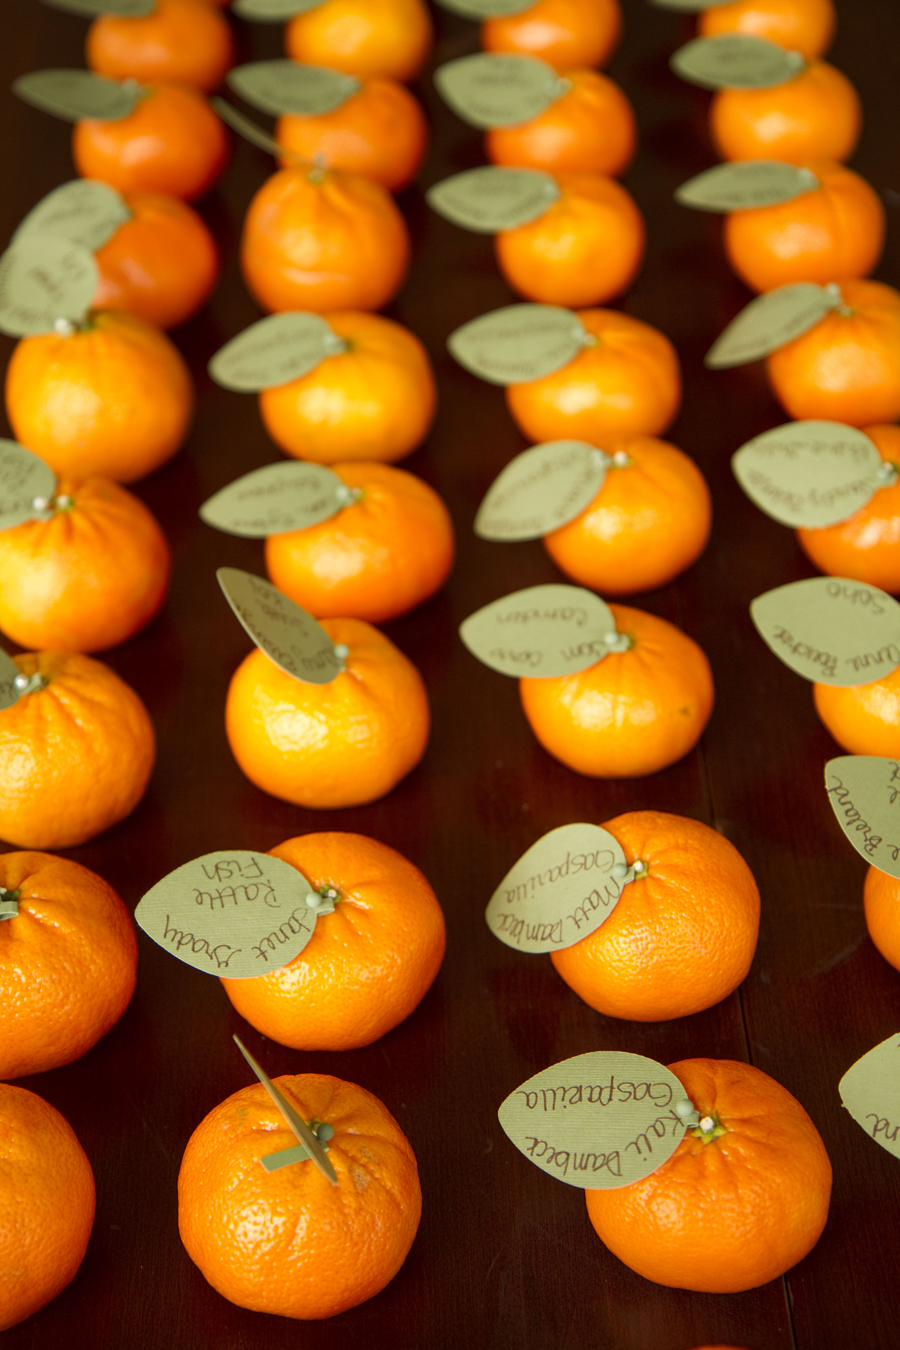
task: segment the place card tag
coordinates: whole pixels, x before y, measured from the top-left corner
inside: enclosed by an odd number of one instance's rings
[[[0,259],[0,331],[15,337],[46,333],[56,330],[66,332],[85,317],[98,286],[99,271],[93,254],[81,245],[53,235],[31,236],[7,249]]]
[[[313,116],[330,112],[342,106],[362,88],[361,82],[355,77],[329,67],[301,64],[289,59],[281,58],[250,63],[233,68],[226,76],[227,83],[234,92],[258,109],[274,116],[285,114]]]
[[[619,1051],[594,1051],[568,1058],[533,1076],[507,1097],[498,1110],[500,1124],[514,1145],[543,1172],[567,1184],[586,1190],[619,1188],[643,1180],[659,1169],[675,1152],[689,1125],[697,1122],[697,1114],[680,1081],[668,1068],[645,1056]]]
[[[292,311],[270,315],[249,326],[219,350],[208,363],[209,374],[221,387],[240,392],[255,392],[289,383],[309,373],[328,357],[345,352],[347,342],[337,335],[323,316],[310,312]]]
[[[481,538],[503,541],[527,540],[542,537],[577,517],[594,499],[604,484],[608,468],[616,459],[587,443],[570,439],[538,444],[520,453],[498,475],[479,507],[474,523],[474,531]]]
[[[257,647],[284,672],[301,682],[313,684],[328,684],[343,670],[347,650],[342,644],[336,645],[317,621],[292,600],[262,578],[234,568],[219,568],[216,574],[221,588],[234,613]]]
[[[120,82],[79,69],[48,69],[27,74],[17,78],[11,86],[14,93],[32,106],[65,120],[75,122],[85,119],[100,120],[119,120],[128,116],[133,112],[144,92],[135,80]]]
[[[91,18],[104,14],[126,17],[143,17],[152,13],[156,7],[155,0],[43,0],[50,7],[72,12],[82,16]]]
[[[339,1185],[337,1175],[323,1148],[323,1143],[334,1136],[333,1126],[321,1123],[315,1131],[299,1115],[292,1104],[269,1077],[235,1034],[233,1039],[258,1079],[264,1087],[298,1142],[295,1148],[264,1156],[259,1160],[266,1171],[270,1172],[299,1161],[312,1160],[316,1167],[335,1186]]]
[[[895,1157],[900,1158],[900,1035],[894,1034],[875,1047],[853,1064],[840,1080],[839,1088],[842,1104],[853,1118],[878,1144]]]
[[[868,863],[890,876],[900,880],[900,765],[897,761],[873,756],[838,756],[825,765],[825,788],[841,829],[854,848]]]
[[[674,194],[675,200],[685,206],[706,211],[725,213],[775,205],[790,201],[820,187],[820,181],[810,169],[775,160],[760,159],[720,164],[692,178],[680,186]]]
[[[754,599],[749,606],[753,622],[766,644],[790,669],[808,680],[836,687],[855,687],[886,677],[900,665],[900,604],[884,591],[844,578],[820,576],[780,586]]]
[[[838,286],[831,282],[825,287],[812,283],[799,282],[787,285],[758,296],[747,305],[726,328],[707,353],[704,364],[711,368],[725,368],[751,362],[765,356],[810,330],[831,311],[844,303]]]
[[[309,881],[292,865],[264,853],[238,850],[210,853],[186,863],[157,882],[142,898],[133,914],[136,922],[153,941],[189,966],[209,974],[239,979],[252,978],[275,971],[295,959],[309,942],[315,927],[317,910],[307,904],[307,895],[317,895]]]
[[[70,181],[51,191],[24,217],[11,238],[11,247],[34,235],[53,235],[81,245],[93,253],[102,247],[132,215],[122,196],[106,183],[83,178]]]
[[[502,386],[533,381],[567,366],[581,350],[596,343],[596,338],[587,331],[578,315],[571,310],[555,306],[524,303],[507,306],[471,320],[454,331],[447,340],[448,349],[461,366],[488,382]]]
[[[571,89],[571,82],[563,78],[547,63],[535,57],[515,54],[481,52],[445,63],[434,71],[434,82],[444,101],[459,117],[470,125],[483,130],[521,124],[537,117]]]
[[[591,667],[617,648],[620,639],[612,613],[598,595],[585,589],[563,584],[547,584],[524,589],[508,595],[476,611],[461,624],[459,631],[463,643],[482,663],[503,674],[513,677],[551,678],[576,674]]]
[[[298,14],[308,12],[320,6],[326,0],[234,0],[231,11],[239,17],[249,20],[269,22],[279,22],[288,20]]]
[[[47,463],[34,453],[12,440],[0,438],[0,531],[12,528],[29,520],[48,518],[50,504],[56,489],[56,475]]]
[[[725,88],[752,89],[776,87],[796,77],[807,65],[800,52],[792,51],[766,39],[737,33],[728,33],[710,37],[697,38],[677,50],[670,59],[670,65],[674,72],[687,81],[703,88],[717,90]]]
[[[561,196],[560,189],[553,176],[541,170],[495,166],[489,165],[462,172],[431,187],[425,195],[430,207],[452,223],[479,233],[493,233],[527,224],[543,216]]]
[[[812,420],[788,423],[760,435],[743,445],[732,458],[732,469],[744,491],[764,513],[792,528],[824,528],[848,519],[868,503],[876,492],[895,478],[896,470],[882,459],[870,438],[855,428],[835,422]]]
[[[23,687],[17,686],[16,682],[20,676],[20,672],[14,661],[6,652],[0,649],[0,712],[14,705],[25,691]]]
[[[440,7],[474,20],[481,20],[518,14],[533,6],[535,0],[436,0]]]
[[[199,513],[205,523],[224,532],[250,538],[261,538],[304,529],[332,517],[356,499],[353,491],[331,470],[320,464],[292,461],[268,465],[242,476],[209,498],[201,507]]]
[[[734,0],[650,0],[650,3],[659,8],[685,13],[698,13],[732,3]]]
[[[484,914],[487,924],[496,937],[508,946],[530,953],[544,953],[570,947],[596,931],[614,909],[626,884],[632,879],[621,845],[609,832],[596,825],[577,823],[559,827],[544,835],[515,863],[494,892]]]

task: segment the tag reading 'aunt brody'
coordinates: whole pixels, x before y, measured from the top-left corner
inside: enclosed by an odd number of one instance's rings
[[[620,844],[609,832],[596,825],[577,823],[556,828],[534,843],[505,876],[493,894],[484,914],[489,928],[506,945],[530,953],[544,953],[569,947],[596,931],[614,909],[629,878],[625,856]]]
[[[53,235],[31,235],[12,246],[0,257],[0,331],[16,337],[52,332],[61,320],[66,324],[77,323],[84,319],[98,286],[99,272],[93,254],[81,245]]]
[[[66,183],[50,192],[26,215],[12,236],[11,245],[17,245],[34,235],[54,235],[81,245],[92,252],[102,247],[132,215],[120,194],[106,183],[87,179],[76,179]]]
[[[691,208],[724,213],[781,204],[820,187],[820,181],[810,169],[775,160],[760,159],[721,164],[698,175],[681,185],[674,194],[676,201]]]
[[[499,1123],[515,1146],[542,1171],[567,1184],[584,1189],[613,1189],[639,1182],[656,1171],[671,1157],[684,1137],[687,1125],[696,1121],[696,1113],[680,1081],[669,1069],[647,1057],[625,1052],[597,1051],[572,1057],[535,1074],[507,1097],[498,1110]]]
[[[900,1035],[894,1033],[853,1064],[840,1080],[839,1089],[842,1103],[856,1122],[878,1143],[895,1157],[900,1158]]]
[[[841,756],[829,761],[825,767],[825,786],[833,809],[842,831],[856,850],[867,862],[888,875],[900,880],[900,764],[892,760],[870,756]]]
[[[825,287],[802,282],[781,287],[759,296],[748,304],[726,328],[707,353],[704,364],[712,368],[724,368],[747,363],[762,358],[810,330],[832,310],[844,304],[838,285],[831,283]]]
[[[820,576],[778,587],[751,601],[750,612],[756,628],[770,649],[791,669],[808,680],[838,687],[855,687],[886,677],[900,665],[900,604],[884,591],[844,578]]]
[[[284,58],[255,62],[233,68],[225,78],[233,91],[257,108],[274,116],[285,114],[312,116],[330,112],[342,106],[363,87],[356,77],[328,67],[303,64]]]
[[[201,507],[199,513],[204,522],[222,531],[245,537],[260,538],[307,528],[332,517],[354,500],[354,494],[333,471],[320,464],[293,461],[268,465],[242,476],[209,498]]]
[[[344,668],[345,648],[336,646],[316,620],[292,600],[262,578],[234,568],[219,568],[216,574],[223,592],[237,618],[258,648],[286,674],[304,683],[319,684],[330,683]]]
[[[732,470],[747,495],[768,515],[789,527],[824,528],[848,519],[869,502],[877,491],[897,478],[895,467],[883,461],[874,443],[861,431],[842,423],[810,420],[785,424],[754,438],[739,449],[732,458]]]
[[[670,59],[670,65],[674,72],[687,81],[704,88],[716,90],[725,88],[746,89],[773,88],[795,78],[806,66],[803,55],[765,39],[737,33],[727,33],[711,37],[699,37],[677,50]]]
[[[543,216],[561,196],[560,188],[552,176],[541,170],[487,165],[459,173],[431,187],[426,194],[426,200],[433,210],[455,224],[475,232],[488,233],[511,229],[531,222]]]
[[[300,954],[313,934],[317,910],[307,902],[307,896],[317,896],[310,883],[294,866],[263,853],[238,850],[210,853],[181,866],[163,878],[143,896],[135,911],[135,921],[152,940],[183,962],[205,973],[232,978],[253,978],[281,968]]]
[[[611,611],[597,595],[582,588],[561,584],[548,584],[524,589],[506,596],[476,611],[461,624],[459,631],[464,644],[484,664],[506,676],[550,678],[576,674],[596,664],[617,647],[620,640]]]
[[[471,320],[454,331],[447,340],[448,350],[465,369],[491,383],[504,386],[536,380],[565,367],[586,347],[597,342],[574,311],[555,306],[524,303],[507,306]]]
[[[443,99],[457,115],[469,124],[480,129],[518,125],[537,117],[571,89],[572,85],[547,63],[534,57],[516,54],[482,52],[448,62],[434,71],[434,82]]]
[[[143,92],[135,80],[120,82],[79,69],[48,69],[27,74],[16,79],[12,85],[12,91],[29,104],[64,120],[75,122],[85,119],[102,120],[120,120],[132,114]]]
[[[324,317],[311,312],[294,311],[270,315],[251,325],[228,342],[213,356],[208,365],[209,374],[221,386],[237,392],[254,392],[286,384],[309,373],[330,356],[338,355],[346,350],[347,343],[337,335]]]
[[[603,486],[609,466],[615,462],[615,458],[584,442],[563,440],[536,445],[520,453],[498,475],[479,507],[474,524],[475,533],[481,538],[509,541],[539,538],[574,519],[593,501]]]

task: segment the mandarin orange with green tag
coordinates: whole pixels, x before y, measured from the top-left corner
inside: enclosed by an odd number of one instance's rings
[[[723,88],[714,95],[710,108],[710,133],[719,153],[726,161],[774,159],[802,165],[816,159],[843,161],[850,158],[856,147],[862,127],[862,106],[855,88],[843,73],[827,63],[815,60],[811,62],[794,77],[780,86],[759,88]]]
[[[434,37],[429,12],[424,0],[323,0],[323,2],[293,16],[284,27],[284,42],[287,55],[297,62],[331,67],[364,79],[385,76],[398,81],[408,81],[418,73],[427,58]]]
[[[768,40],[791,50],[798,51],[808,60],[821,56],[832,43],[836,26],[836,14],[832,0],[730,0],[730,3],[714,5],[703,10],[698,16],[698,31],[700,35],[710,37],[728,33],[737,33]]]
[[[488,159],[498,165],[539,169],[555,174],[570,171],[616,176],[629,166],[637,147],[637,129],[633,109],[620,87],[598,71],[587,69],[567,70],[561,77],[568,88],[540,114],[524,122],[492,128],[485,134],[485,147]]]
[[[146,15],[99,14],[88,31],[85,52],[87,67],[98,74],[117,80],[132,78],[147,84],[163,83],[187,86],[208,94],[218,87],[235,60],[234,41],[230,24],[208,0],[154,0],[153,10]]]
[[[526,55],[539,58],[561,71],[579,67],[604,66],[619,42],[622,30],[622,17],[618,0],[536,0],[517,12],[487,19],[481,26],[481,45],[485,51]]]

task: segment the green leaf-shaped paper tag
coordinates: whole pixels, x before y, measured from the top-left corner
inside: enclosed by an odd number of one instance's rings
[[[546,62],[527,55],[481,52],[445,63],[434,71],[434,82],[444,100],[457,115],[469,124],[480,129],[517,125],[537,117],[571,89],[571,84]]]
[[[101,248],[132,215],[120,194],[108,184],[88,179],[76,179],[66,183],[50,192],[25,216],[12,237],[11,244],[17,244],[29,236],[37,234],[52,234],[79,244],[93,252]]]
[[[6,530],[29,520],[43,518],[56,488],[56,474],[45,461],[16,442],[8,439],[0,439],[0,530]]]
[[[251,325],[221,348],[209,362],[209,373],[216,382],[226,388],[241,392],[254,392],[288,383],[310,372],[328,357],[346,351],[346,341],[337,335],[323,316],[302,310],[271,315]]]
[[[886,482],[885,464],[871,439],[862,432],[845,424],[812,420],[788,423],[757,436],[739,449],[732,458],[732,469],[745,492],[765,513],[789,527],[824,528],[847,519],[863,507]]]
[[[179,867],[160,880],[142,898],[135,911],[135,921],[152,940],[185,963],[208,974],[240,979],[253,978],[279,969],[300,954],[314,933],[317,911],[307,903],[307,896],[315,895],[311,883],[291,864],[263,853],[235,850],[209,853]]]
[[[534,5],[534,0],[436,0],[441,7],[449,11],[477,21],[520,13]]]
[[[237,16],[251,21],[280,22],[288,20],[297,14],[307,12],[320,6],[326,0],[234,0],[232,10]]]
[[[610,833],[596,825],[577,823],[555,828],[536,842],[513,866],[495,890],[484,914],[489,928],[504,944],[529,953],[541,953],[568,948],[596,931],[614,909],[626,883],[628,867],[620,844]]]
[[[575,674],[596,664],[614,649],[618,638],[612,613],[599,596],[582,588],[561,584],[548,584],[517,591],[478,610],[461,624],[459,631],[464,644],[484,664],[506,676],[550,678]]]
[[[657,7],[684,13],[698,13],[710,9],[720,7],[733,2],[733,0],[650,0],[650,3]]]
[[[258,538],[303,529],[332,517],[354,500],[354,494],[333,471],[320,464],[291,461],[268,465],[247,474],[222,489],[204,503],[199,513],[206,523],[220,530],[240,536]]]
[[[843,303],[839,290],[832,284],[826,287],[801,282],[784,286],[759,296],[748,304],[726,328],[710,349],[705,358],[705,364],[712,368],[724,368],[747,363],[761,358],[810,330],[832,309]]]
[[[888,875],[900,880],[900,765],[897,761],[873,756],[840,756],[829,761],[825,767],[825,787],[841,829],[854,848],[867,862]]]
[[[285,673],[304,683],[319,684],[329,683],[344,669],[343,656],[325,631],[312,616],[263,578],[232,568],[219,568],[216,574],[223,592],[237,618],[258,648]]]
[[[895,1157],[900,1158],[900,1035],[894,1033],[853,1064],[840,1080],[839,1090],[843,1106],[868,1135]]]
[[[15,684],[20,672],[10,656],[0,648],[0,711],[7,709],[17,702],[22,692]]]
[[[644,1056],[618,1051],[595,1051],[569,1058],[534,1075],[508,1096],[497,1111],[502,1128],[518,1149],[543,1172],[580,1189],[615,1189],[642,1180],[660,1168],[674,1153],[685,1134],[687,1121],[695,1112],[680,1081],[668,1068]]]
[[[81,245],[52,235],[32,235],[7,250],[0,258],[0,330],[14,337],[51,332],[60,320],[70,323],[82,321],[98,287],[99,273],[93,254]]]
[[[483,538],[507,541],[539,538],[573,519],[591,503],[603,485],[611,458],[586,442],[563,440],[533,446],[516,456],[497,477],[479,507],[474,524],[475,533]]]
[[[494,166],[481,166],[455,175],[433,186],[426,194],[428,204],[445,218],[456,224],[475,232],[488,233],[515,228],[540,218],[562,196],[559,187],[552,175],[540,170]]]
[[[697,38],[677,50],[670,59],[670,67],[684,80],[704,88],[717,90],[724,88],[751,89],[776,87],[796,77],[805,67],[806,63],[801,55],[766,39],[737,33],[727,33],[715,36]]]
[[[451,353],[464,368],[488,382],[503,386],[536,380],[557,371],[570,363],[584,347],[592,345],[596,340],[587,331],[577,313],[560,307],[537,304],[514,304],[488,313],[466,323],[451,334],[447,344]]]
[[[328,67],[302,64],[283,58],[255,62],[233,68],[227,75],[227,82],[234,92],[259,109],[274,116],[286,113],[307,116],[328,113],[342,106],[362,88],[361,82],[355,77]]]
[[[143,93],[136,81],[120,82],[82,70],[72,69],[49,69],[26,74],[16,79],[12,85],[13,92],[29,104],[64,120],[75,122],[85,119],[100,120],[119,120],[131,115]]]
[[[105,14],[127,17],[143,17],[152,13],[156,7],[155,0],[43,0],[52,7],[72,12],[90,18]]]
[[[760,159],[734,162],[717,165],[682,184],[675,192],[675,199],[683,205],[702,210],[725,213],[780,204],[819,188],[820,181],[810,169],[775,160]]]
[[[838,687],[853,687],[884,678],[900,666],[900,604],[883,590],[844,578],[821,576],[786,584],[761,595],[750,603],[751,618],[764,641],[789,668],[808,680]]]

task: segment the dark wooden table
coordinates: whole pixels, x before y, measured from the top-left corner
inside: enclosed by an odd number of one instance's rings
[[[400,198],[416,243],[412,272],[391,314],[424,338],[437,368],[442,402],[433,435],[404,465],[437,487],[453,511],[460,548],[455,572],[439,597],[385,630],[423,671],[435,724],[424,763],[385,800],[363,808],[313,814],[270,798],[245,781],[226,747],[222,715],[227,681],[249,645],[218,592],[213,569],[227,564],[263,572],[262,545],[212,532],[197,520],[198,504],[238,474],[279,458],[260,425],[255,399],[213,387],[204,369],[211,353],[260,314],[241,284],[235,256],[243,210],[273,164],[243,142],[202,210],[224,248],[225,276],[210,305],[175,336],[199,385],[199,414],[185,450],[136,490],[162,521],[176,555],[172,590],[162,615],[139,637],[103,657],[142,694],[157,725],[160,757],[146,798],[128,821],[69,855],[109,878],[132,908],[149,885],[182,862],[215,848],[267,849],[292,834],[334,828],[364,832],[401,850],[431,879],[447,914],[449,949],[436,984],[411,1019],[368,1049],[340,1054],[301,1054],[266,1041],[238,1018],[218,984],[172,959],[142,936],[137,995],[117,1027],[78,1064],[22,1081],[64,1112],[88,1151],[98,1181],[97,1225],[78,1277],[52,1304],[2,1338],[6,1348],[73,1346],[221,1350],[383,1346],[534,1350],[677,1350],[722,1340],[757,1350],[887,1350],[897,1345],[900,1167],[841,1110],[837,1081],[854,1060],[900,1026],[900,978],[867,939],[860,897],[865,866],[840,835],[822,788],[822,763],[837,751],[814,714],[810,688],[770,655],[751,627],[747,603],[759,592],[813,573],[789,531],[757,512],[731,478],[729,455],[750,436],[786,420],[766,390],[760,365],[715,374],[703,370],[703,351],[749,297],[724,264],[718,218],[676,207],[672,189],[715,161],[704,118],[709,96],[669,74],[667,55],[693,32],[692,20],[625,0],[625,38],[609,70],[632,98],[642,131],[639,155],[625,180],[649,222],[648,259],[622,308],[659,327],[676,343],[685,371],[685,407],[668,436],[698,461],[714,493],[714,531],[706,554],[687,575],[635,603],[681,625],[708,653],[716,677],[716,711],[698,749],[675,767],[643,780],[590,781],[557,764],[536,743],[519,708],[516,685],[471,659],[455,635],[462,617],[513,588],[561,579],[539,545],[480,542],[470,528],[477,503],[500,468],[523,446],[498,390],[467,375],[446,355],[445,338],[459,323],[513,299],[494,266],[490,240],[455,229],[425,208],[422,187],[482,160],[480,136],[443,108],[426,75],[418,84],[435,136],[420,182]],[[531,1073],[578,1052],[621,1047],[669,1062],[694,1055],[746,1059],[777,1078],[805,1104],[823,1135],[836,1171],[831,1217],[818,1246],[784,1279],[743,1295],[704,1295],[660,1288],[627,1270],[595,1238],[578,1191],[546,1178],[509,1144],[495,1117],[500,1100]],[[176,1229],[176,1177],[185,1140],[209,1108],[250,1080],[230,1035],[237,1030],[271,1073],[326,1071],[365,1085],[395,1113],[417,1152],[425,1196],[421,1231],[401,1272],[382,1294],[346,1315],[305,1326],[233,1307],[210,1288],[183,1251]],[[557,977],[548,959],[512,952],[488,934],[482,908],[506,868],[540,835],[557,825],[651,807],[695,817],[719,828],[749,861],[764,897],[759,951],[740,991],[704,1014],[657,1025],[616,1021],[590,1011]],[[880,279],[897,282],[899,15],[892,0],[840,0],[840,34],[830,57],[860,88],[867,122],[855,166],[884,196],[892,222]],[[3,94],[2,241],[40,196],[72,176],[68,127]],[[7,78],[38,67],[80,65],[84,21],[29,0],[7,0],[0,60]],[[477,27],[438,11],[434,64],[477,50]],[[238,24],[241,59],[279,54],[278,28]]]

